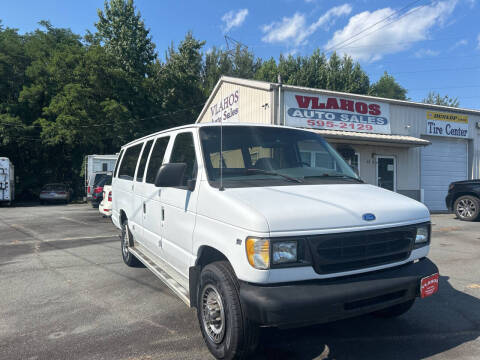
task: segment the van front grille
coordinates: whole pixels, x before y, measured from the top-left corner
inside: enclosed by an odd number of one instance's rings
[[[308,237],[308,241],[315,271],[320,274],[335,273],[356,270],[405,260],[409,257],[414,245],[414,241],[416,234],[416,227],[409,226],[385,229],[353,232],[348,233],[319,235]]]

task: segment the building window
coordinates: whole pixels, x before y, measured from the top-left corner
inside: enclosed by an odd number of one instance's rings
[[[319,167],[327,169],[331,169],[336,170],[336,164],[333,158],[328,153],[319,151],[300,151],[301,160],[304,165],[308,165],[310,167]]]
[[[349,146],[338,146],[337,150],[343,158],[351,167],[355,172],[358,175],[360,175],[360,157],[359,153]]]
[[[349,165],[350,165],[357,175],[360,175],[360,167],[359,169],[360,164],[359,157],[359,153],[355,152],[353,156],[348,159],[345,159]]]

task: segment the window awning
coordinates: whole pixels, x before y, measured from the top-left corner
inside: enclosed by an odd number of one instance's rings
[[[431,145],[430,141],[412,136],[383,134],[366,133],[346,131],[319,129],[310,129],[310,130],[319,134],[327,139],[338,140],[337,142],[355,143],[364,144],[372,144],[377,145],[381,143],[388,143],[389,146],[416,147]]]

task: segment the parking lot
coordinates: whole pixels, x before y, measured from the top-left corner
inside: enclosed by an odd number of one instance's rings
[[[202,340],[194,309],[189,309],[146,268],[128,268],[122,261],[117,231],[110,222],[88,205],[28,206],[0,208],[0,359],[212,359]],[[470,223],[457,221],[453,215],[433,215],[433,242],[430,256],[440,268],[440,290],[437,295],[417,302],[410,312],[396,320],[381,320],[368,316],[297,330],[263,330],[257,359],[478,359],[480,352],[480,222]]]

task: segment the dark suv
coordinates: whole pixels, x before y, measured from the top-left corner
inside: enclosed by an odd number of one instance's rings
[[[102,200],[103,198],[103,187],[106,185],[111,185],[112,183],[112,175],[107,175],[101,179],[97,184],[95,184],[92,192],[92,196],[91,203],[93,208],[97,208]]]
[[[459,219],[467,221],[474,221],[479,217],[480,209],[480,178],[475,180],[467,180],[454,182],[449,185],[448,193],[445,200],[448,209],[456,214]]]

